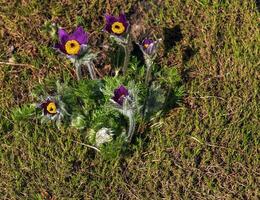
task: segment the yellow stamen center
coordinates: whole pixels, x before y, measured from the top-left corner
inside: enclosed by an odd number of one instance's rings
[[[79,53],[80,49],[80,45],[78,41],[74,40],[68,40],[65,45],[65,49],[67,53],[71,55],[75,55]]]
[[[112,25],[111,30],[112,28],[113,33],[118,34],[122,34],[125,30],[126,29],[123,24],[124,23],[118,22],[114,22]]]
[[[146,50],[149,46],[149,44],[145,44],[143,45]]]
[[[57,108],[54,102],[50,102],[47,106],[47,108],[46,108],[49,113],[52,114],[56,114],[57,110]]]

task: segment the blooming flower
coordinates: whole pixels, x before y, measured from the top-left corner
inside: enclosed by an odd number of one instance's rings
[[[56,100],[50,97],[49,96],[46,100],[41,103],[40,103],[38,107],[42,109],[44,115],[48,115],[53,116],[57,114],[58,112],[58,106]]]
[[[105,15],[106,20],[106,24],[104,30],[108,32],[109,33],[114,34],[118,36],[120,36],[127,32],[129,27],[129,24],[126,18],[125,14],[122,14],[122,13],[117,17],[110,15]]]
[[[64,103],[61,100],[54,97],[51,97],[49,96],[39,104],[36,106],[42,110],[42,122],[45,122],[49,120],[52,120],[57,122],[57,125],[60,125],[61,120],[64,116],[65,114],[68,115],[67,111],[66,111]]]
[[[114,91],[114,96],[112,98],[115,102],[122,106],[125,98],[130,95],[129,94],[129,93],[127,89],[122,85],[120,86],[116,89]]]
[[[84,31],[83,27],[79,26],[74,32],[70,34],[65,31],[65,30],[60,28],[58,31],[59,41],[61,43],[56,44],[55,47],[57,49],[63,53],[68,55],[71,56],[76,56],[80,55],[86,46],[88,42],[89,36],[88,38],[88,33]]]

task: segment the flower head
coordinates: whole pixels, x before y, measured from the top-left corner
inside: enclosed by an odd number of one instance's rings
[[[109,33],[119,36],[120,36],[127,32],[129,27],[129,24],[126,18],[125,14],[122,14],[122,13],[117,17],[110,15],[105,15],[106,20],[106,24],[104,30],[108,32]]]
[[[150,55],[152,55],[156,53],[157,47],[157,43],[159,42],[155,41],[154,41],[150,39],[145,39],[141,42],[143,43],[140,45],[142,51],[147,54]]]
[[[88,33],[84,31],[83,27],[79,26],[74,32],[70,34],[65,31],[65,30],[60,28],[58,31],[59,41],[59,43],[55,45],[55,48],[62,52],[62,53],[66,54],[70,56],[77,56],[81,54],[83,49],[84,49],[84,46],[86,46],[88,42]]]
[[[49,96],[39,104],[36,106],[42,110],[42,122],[50,120],[56,121],[56,122],[60,123],[61,120],[64,116],[64,114],[68,114],[65,108],[65,106],[63,102],[61,100],[54,97],[51,97]]]
[[[57,114],[59,109],[58,106],[57,101],[54,99],[50,97],[47,98],[47,99],[40,103],[38,107],[41,109],[42,109],[44,115],[48,115],[53,116]]]
[[[122,85],[120,86],[116,89],[114,91],[114,96],[112,98],[115,102],[122,106],[125,98],[128,96],[129,96],[129,91]]]

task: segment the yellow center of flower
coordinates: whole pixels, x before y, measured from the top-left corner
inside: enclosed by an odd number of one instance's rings
[[[80,49],[80,45],[78,41],[74,40],[68,40],[65,45],[65,49],[67,53],[71,55],[75,55],[79,53]]]
[[[119,22],[114,22],[112,25],[111,30],[112,28],[113,33],[117,34],[121,34],[125,31],[125,27],[124,27],[123,23]]]
[[[47,108],[46,108],[49,113],[52,114],[56,114],[57,110],[57,108],[54,102],[50,102],[47,106]]]
[[[145,44],[143,45],[146,50],[149,46],[149,44]]]

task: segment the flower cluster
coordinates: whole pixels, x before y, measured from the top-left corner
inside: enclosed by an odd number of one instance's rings
[[[46,97],[36,107],[42,111],[42,123],[55,122],[59,129],[62,126],[66,127],[70,126],[88,134],[89,142],[96,146],[92,148],[100,151],[95,147],[102,148],[105,143],[110,143],[118,138],[125,142],[131,142],[138,126],[152,119],[161,112],[164,103],[169,103],[171,96],[165,96],[172,93],[174,85],[172,81],[168,88],[171,91],[164,91],[165,83],[162,87],[158,81],[162,77],[169,82],[173,77],[170,72],[161,72],[160,77],[155,77],[151,78],[157,52],[161,40],[154,40],[150,38],[146,38],[140,42],[136,41],[140,48],[144,56],[145,64],[144,70],[140,70],[132,65],[128,68],[131,52],[131,48],[132,40],[130,32],[130,23],[128,22],[125,14],[121,13],[119,16],[105,15],[106,23],[103,30],[110,35],[113,40],[124,49],[124,61],[121,68],[123,72],[122,76],[118,73],[114,76],[106,76],[102,80],[97,78],[94,63],[98,53],[93,53],[89,44],[89,35],[82,26],[77,27],[73,32],[69,33],[64,28],[59,28],[57,33],[59,42],[54,45],[55,49],[71,61],[74,65],[78,81],[71,80],[62,84],[57,82],[57,90],[50,97],[49,93],[43,90]],[[92,79],[84,79],[81,71],[86,66]],[[175,87],[173,91],[177,91]],[[149,118],[146,116],[153,116]]]

